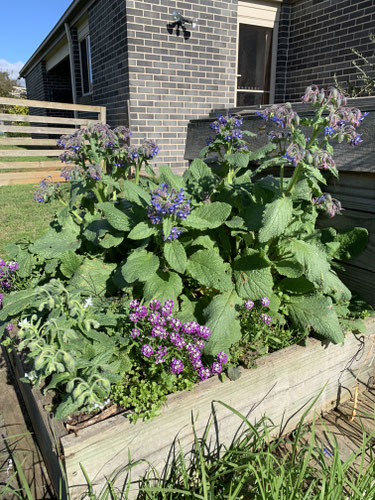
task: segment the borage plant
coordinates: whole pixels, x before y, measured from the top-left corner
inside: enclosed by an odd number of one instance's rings
[[[75,147],[84,175],[73,179],[69,202],[57,215],[48,232],[34,242],[13,245],[8,253],[20,264],[19,272],[32,276],[29,289],[4,295],[0,318],[2,328],[33,304],[34,291],[56,279],[70,293],[79,292],[82,301],[92,296],[95,303],[108,304],[89,332],[109,332],[106,322],[111,320],[116,336],[134,347],[131,371],[115,373],[121,377],[112,388],[112,398],[132,403],[140,416],[147,393],[154,394],[155,400],[143,414],[151,415],[166,393],[166,386],[172,391],[188,380],[188,385],[200,377],[190,362],[190,352],[185,347],[177,353],[174,341],[194,344],[198,340],[190,332],[176,333],[168,322],[168,329],[154,337],[151,326],[140,319],[128,329],[127,312],[116,305],[132,299],[145,303],[174,301],[174,325],[192,323],[211,332],[201,351],[207,369],[213,370],[219,353],[224,352],[235,361],[253,358],[252,352],[267,353],[311,333],[335,343],[344,341],[343,329],[362,327],[347,320],[351,294],[333,269],[334,259],[346,260],[357,255],[367,244],[367,230],[358,228],[340,233],[331,228],[316,229],[316,220],[319,212],[326,209],[331,217],[342,210],[339,202],[322,192],[321,185],[327,184],[323,173],[337,173],[333,157],[332,141],[347,141],[356,146],[362,139],[357,130],[364,116],[358,109],[345,107],[345,99],[333,87],[325,91],[311,85],[302,100],[311,103],[316,113],[310,118],[300,118],[290,104],[270,106],[260,113],[262,118],[279,128],[269,133],[270,143],[254,152],[242,138],[240,117],[222,116],[211,126],[217,135],[202,153],[202,158],[194,160],[181,178],[164,165],[159,167],[159,177],[142,178],[138,175],[144,158],[157,153],[153,143],[139,154],[124,143],[121,150],[107,127],[99,126],[91,141],[75,143],[77,137],[65,138],[67,150]],[[166,380],[176,377],[179,382],[167,382],[160,391],[152,375],[168,365]],[[137,166],[135,170],[136,182],[128,177],[130,170],[116,164],[133,153]],[[258,303],[267,296],[267,309],[244,315],[243,304]],[[279,167],[278,177],[260,174],[270,166]],[[37,317],[39,333],[46,330],[47,316]],[[98,143],[107,156],[98,160],[94,156]],[[87,162],[105,169],[105,174],[90,170]],[[109,319],[111,307],[117,310],[117,319]],[[290,179],[284,175],[285,167],[293,170]],[[87,385],[91,379],[85,374],[79,376]],[[209,154],[211,167],[203,160]],[[74,384],[65,387],[75,391]],[[184,371],[177,374],[183,364]],[[84,355],[76,354],[78,360]]]

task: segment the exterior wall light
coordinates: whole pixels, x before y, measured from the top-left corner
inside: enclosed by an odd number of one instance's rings
[[[185,24],[187,23],[191,24],[191,28],[196,28],[197,24],[196,20],[192,19],[186,18],[178,11],[174,11],[172,14],[173,18],[173,25],[176,26],[183,28],[181,29],[186,29]]]

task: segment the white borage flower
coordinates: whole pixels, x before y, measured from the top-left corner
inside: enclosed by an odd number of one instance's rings
[[[26,378],[32,382],[32,381],[36,379],[36,378],[35,374],[31,373],[25,373],[24,376]]]
[[[84,308],[86,309],[88,307],[93,305],[92,296],[91,296],[85,300]]]
[[[23,329],[24,327],[25,329],[30,327],[31,325],[31,324],[25,317],[23,320],[19,321],[18,326]]]
[[[13,461],[10,457],[8,460],[6,472],[7,476],[12,469],[13,471]]]

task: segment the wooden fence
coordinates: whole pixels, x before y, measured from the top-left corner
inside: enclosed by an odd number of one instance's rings
[[[63,151],[57,148],[57,140],[61,135],[74,133],[79,128],[86,127],[90,123],[106,122],[106,108],[102,106],[96,106],[54,102],[41,101],[0,97],[0,106],[26,106],[30,108],[38,108],[38,111],[51,110],[57,110],[74,113],[75,118],[56,116],[51,116],[50,111],[47,116],[41,115],[25,115],[5,113],[0,113],[0,146],[16,146],[25,147],[25,149],[0,149],[0,185],[39,183],[45,176],[51,176],[53,180],[61,180],[60,171],[62,164],[57,158]],[[95,115],[94,119],[76,117],[80,112],[86,115]],[[19,158],[21,161],[2,161],[2,158]],[[46,157],[51,159],[31,161],[32,157]],[[8,137],[6,133],[16,133],[17,137]],[[23,156],[28,160],[22,161]]]

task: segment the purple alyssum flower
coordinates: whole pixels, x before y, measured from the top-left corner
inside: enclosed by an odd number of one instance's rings
[[[130,332],[131,337],[134,339],[140,336],[141,335],[141,331],[137,328],[133,328]]]
[[[212,374],[217,374],[221,373],[223,369],[221,364],[219,362],[215,361],[216,362],[213,362],[211,366],[211,370]]]
[[[265,325],[269,325],[271,322],[272,321],[271,316],[267,315],[269,314],[263,313],[260,315],[260,319]]]
[[[203,381],[207,379],[211,376],[211,372],[209,368],[203,366],[198,370],[198,374],[202,382]]]
[[[181,360],[174,358],[170,364],[170,369],[172,373],[177,375],[178,374],[182,372],[184,367],[183,363]]]
[[[13,323],[9,323],[5,328],[8,332],[12,331],[14,329],[14,325]]]
[[[220,351],[217,355],[217,361],[222,364],[225,364],[227,362],[228,358],[226,353],[222,351]]]
[[[145,344],[141,347],[141,351],[144,356],[148,358],[152,356],[154,354],[154,350],[153,347],[147,344]]]
[[[250,300],[246,300],[244,303],[244,307],[249,310],[251,310],[254,306],[254,302]]]
[[[268,297],[264,296],[265,297],[261,297],[260,302],[260,304],[264,307],[268,307],[270,303],[270,299]]]

